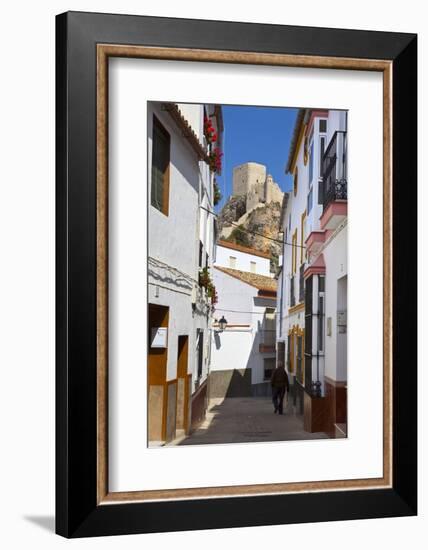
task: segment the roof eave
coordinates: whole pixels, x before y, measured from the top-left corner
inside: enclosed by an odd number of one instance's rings
[[[288,174],[292,173],[292,166],[299,140],[300,133],[305,121],[307,109],[299,109],[297,115],[292,137],[288,158],[285,170],[285,173]]]

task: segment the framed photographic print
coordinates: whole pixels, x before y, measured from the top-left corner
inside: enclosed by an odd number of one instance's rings
[[[74,537],[415,515],[417,511],[416,299],[408,295],[416,286],[416,35],[407,34],[70,12],[57,16],[57,340],[56,425],[57,447],[57,534]]]

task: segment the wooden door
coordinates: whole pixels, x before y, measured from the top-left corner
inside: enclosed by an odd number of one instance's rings
[[[177,403],[176,424],[176,428],[183,430],[187,433],[189,424],[189,388],[188,365],[188,335],[182,335],[178,337],[177,375]]]
[[[166,425],[167,391],[166,377],[168,348],[157,348],[151,346],[151,335],[152,328],[161,327],[168,328],[169,308],[164,306],[149,304],[148,311],[148,417],[148,437],[149,441],[165,441],[166,437]]]

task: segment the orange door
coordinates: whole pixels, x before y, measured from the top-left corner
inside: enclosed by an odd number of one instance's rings
[[[152,338],[152,328],[163,327],[168,327],[169,313],[169,308],[164,306],[149,304],[148,313],[148,399],[148,437],[149,441],[165,441],[166,437],[166,425],[167,389],[166,380],[167,358],[167,348],[157,348],[151,346]]]
[[[177,375],[177,403],[176,428],[188,431],[189,409],[189,380],[187,371],[188,371],[188,335],[183,335],[178,337]]]

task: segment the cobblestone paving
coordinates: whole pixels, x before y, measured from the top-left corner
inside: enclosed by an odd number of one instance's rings
[[[303,428],[303,417],[295,412],[294,407],[289,404],[285,407],[283,415],[274,414],[271,399],[263,397],[249,397],[247,398],[231,398],[211,400],[205,420],[200,427],[189,436],[185,436],[170,443],[172,445],[216,444],[231,443],[282,441],[316,439],[327,438],[325,433],[306,433]]]

